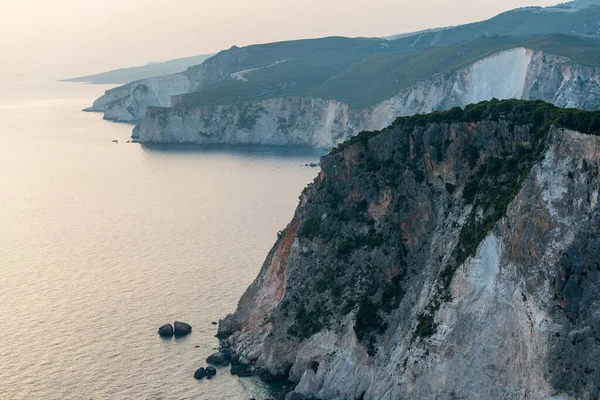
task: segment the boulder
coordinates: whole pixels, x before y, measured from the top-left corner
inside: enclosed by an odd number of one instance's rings
[[[232,365],[231,368],[230,372],[232,375],[236,375],[242,377],[249,376],[253,375],[252,374],[251,366],[246,364],[235,364],[237,365]]]
[[[230,361],[236,355],[235,350],[234,350],[231,348],[224,348],[219,351],[222,353],[225,358],[225,360]]]
[[[165,324],[158,329],[158,334],[163,337],[169,337],[173,336],[174,332],[174,329],[172,325],[170,324]]]
[[[239,361],[238,359],[239,364],[246,366],[250,366],[252,365],[251,361],[247,358],[242,356],[243,357],[239,357]]]
[[[217,374],[217,371],[215,367],[211,366],[207,366],[206,369],[205,369],[208,376],[213,376]]]
[[[293,392],[291,392],[286,395],[285,400],[304,400],[306,399],[305,396],[299,393]]]
[[[175,321],[174,326],[174,334],[177,336],[183,336],[188,334],[192,332],[192,327],[188,324],[183,322]]]
[[[226,358],[224,354],[220,352],[217,352],[208,357],[206,361],[207,363],[215,365],[222,365],[226,360]]]
[[[238,372],[237,375],[239,377],[249,377],[253,376],[251,369],[245,369],[243,370]]]
[[[206,370],[204,369],[206,368],[200,368],[195,372],[194,377],[196,379],[201,379],[207,376],[208,375]]]

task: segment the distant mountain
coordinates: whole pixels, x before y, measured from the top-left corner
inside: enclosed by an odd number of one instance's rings
[[[213,55],[201,55],[175,59],[165,62],[153,62],[143,66],[123,68],[93,75],[63,80],[66,82],[82,82],[96,84],[124,84],[138,80],[178,73],[185,71],[188,67],[201,64]]]
[[[586,8],[592,6],[600,6],[600,0],[575,0],[575,1],[564,3],[558,5],[557,8],[564,7],[566,7],[580,9]]]
[[[430,33],[434,33],[452,28],[450,27],[441,27],[439,28],[427,29],[419,31],[403,33],[385,37],[382,38],[384,39],[391,40],[395,40],[413,36]]]
[[[507,36],[559,33],[596,35],[600,34],[600,24],[598,20],[600,10],[583,10],[591,6],[600,6],[600,0],[578,0],[551,7],[525,7],[507,11],[487,20],[458,26],[429,29],[417,32],[395,35],[385,38],[392,40],[413,37],[415,46],[451,44],[479,37],[500,35]]]

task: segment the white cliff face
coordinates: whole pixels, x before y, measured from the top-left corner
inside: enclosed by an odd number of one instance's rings
[[[228,106],[181,108],[149,108],[147,117],[142,120],[138,131],[140,141],[162,143],[213,143],[291,145],[308,145],[316,147],[329,147],[344,137],[343,132],[356,130],[350,123],[348,106],[342,103],[311,98],[288,98],[266,100],[252,103]]]
[[[367,109],[355,110],[340,101],[311,98],[279,98],[235,105],[204,107],[153,109],[142,121],[136,132],[141,142],[178,143],[190,143],[267,144],[272,145],[291,144],[321,147],[332,147],[363,130],[379,130],[388,126],[398,117],[444,110],[494,98],[503,99],[537,99],[549,102],[561,107],[576,107],[586,109],[600,109],[600,69],[596,68],[572,65],[568,59],[545,54],[522,48],[517,48],[494,55],[454,72],[434,77],[401,91],[398,95]]]
[[[228,72],[232,65],[247,57],[247,51],[243,49],[237,49],[222,52],[199,65],[191,67],[181,73],[144,79],[111,89],[105,92],[105,95],[95,101],[93,106],[84,111],[104,112],[104,119],[130,123],[138,123],[145,116],[148,107],[168,107],[177,102],[179,95],[192,92],[206,85],[226,78],[230,76]]]
[[[462,96],[466,104],[475,103],[486,100],[490,100],[495,97],[499,99],[509,99],[513,98],[520,99],[524,97],[526,91],[525,86],[532,57],[532,52],[522,48],[506,51],[475,63],[471,67],[468,76],[469,81],[466,87],[461,88],[455,87],[458,95],[464,90]]]
[[[104,96],[95,101],[92,107],[85,111],[99,111],[104,112],[104,119],[120,122],[136,122],[141,120],[145,116],[147,107],[150,106],[169,107],[171,104],[171,97],[191,90],[195,84],[184,74],[170,75],[146,79],[113,89],[107,91]]]

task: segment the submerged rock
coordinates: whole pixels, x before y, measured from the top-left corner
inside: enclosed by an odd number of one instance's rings
[[[174,334],[177,336],[183,336],[188,334],[192,332],[192,327],[188,324],[183,322],[175,321],[174,326]]]
[[[163,337],[170,337],[174,335],[174,329],[172,325],[170,324],[165,324],[158,329],[158,334]]]

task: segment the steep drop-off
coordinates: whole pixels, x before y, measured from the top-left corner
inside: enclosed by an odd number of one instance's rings
[[[146,116],[134,132],[134,137],[142,142],[173,143],[223,143],[236,144],[303,145],[319,147],[331,147],[364,130],[378,130],[387,126],[398,117],[448,109],[494,98],[505,99],[513,98],[543,100],[561,107],[576,107],[584,109],[597,109],[600,104],[600,68],[575,65],[570,59],[523,48],[515,48],[488,57],[458,70],[436,76],[406,88],[396,95],[371,107],[356,109],[341,101],[310,97],[287,97],[213,106],[160,108],[150,107]]]
[[[288,379],[297,384],[295,392],[323,400],[336,399],[596,399],[600,393],[600,290],[600,211],[598,204],[600,180],[600,113],[558,109],[543,102],[512,101],[486,102],[442,113],[402,118],[381,132],[363,132],[322,158],[322,172],[302,194],[297,211],[268,256],[257,279],[244,294],[235,313],[220,321],[219,332],[238,353],[252,360],[257,374]]]

